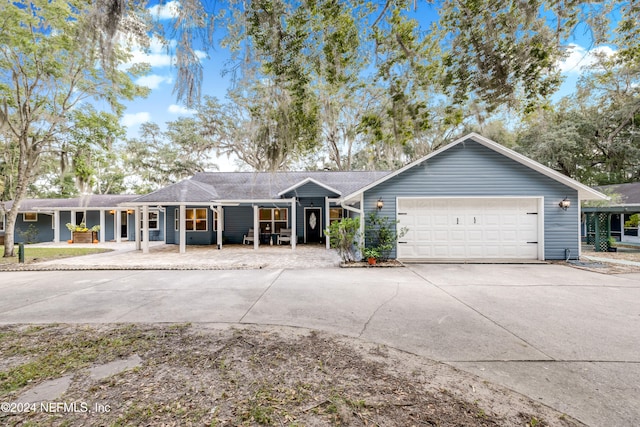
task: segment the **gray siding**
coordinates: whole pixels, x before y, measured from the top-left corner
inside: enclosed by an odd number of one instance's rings
[[[186,231],[186,245],[206,245],[215,244],[216,235],[213,224],[213,213],[208,206],[190,206],[186,209],[193,208],[207,208],[207,219],[208,227],[207,231]],[[166,244],[179,244],[179,230],[175,230],[175,218],[176,208],[179,212],[179,207],[175,206],[166,206]]]
[[[385,204],[379,215],[396,219],[396,197],[430,196],[544,196],[544,249],[545,259],[565,259],[565,249],[570,249],[572,259],[577,258],[579,251],[579,205],[577,191],[471,140],[453,147],[430,159],[396,176],[365,192],[364,197],[365,217],[369,212],[376,211],[376,201],[381,197]],[[571,201],[571,206],[566,212],[557,205],[565,196]]]
[[[326,196],[333,198],[340,196],[336,193],[328,190],[327,189],[312,182],[309,182],[285,194],[283,197],[288,198],[294,197],[303,198],[323,198]]]
[[[243,236],[248,232],[249,228],[253,228],[253,210],[252,206],[229,206],[224,208],[224,220],[223,243],[242,244]]]
[[[40,213],[37,214],[37,221],[33,222],[27,222],[23,221],[23,214],[19,212],[16,222],[14,239],[15,243],[24,243],[27,238],[27,233],[30,234],[33,229],[33,235],[28,238],[32,239],[31,243],[45,242],[49,242],[53,241],[54,231],[52,227],[52,215],[48,214]]]
[[[71,216],[70,211],[60,211],[60,241],[62,242],[67,241],[71,239],[71,233],[66,226],[66,224],[71,222]]]

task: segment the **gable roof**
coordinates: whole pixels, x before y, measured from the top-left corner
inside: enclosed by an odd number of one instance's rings
[[[578,198],[582,200],[608,200],[607,196],[581,183],[539,163],[523,155],[505,147],[495,142],[476,133],[471,133],[463,137],[383,177],[344,197],[344,200],[349,200],[358,197],[363,193],[392,178],[456,146],[470,140],[474,141],[540,173],[565,185],[578,191]]]
[[[296,194],[296,190],[302,185],[312,182],[332,193],[339,195],[353,192],[373,181],[389,174],[389,171],[302,171],[298,172],[206,172],[196,173],[191,180],[207,184],[215,189],[218,196],[209,200],[249,200],[280,199],[282,195],[290,192]]]
[[[283,196],[290,192],[295,192],[299,188],[309,183],[311,183],[323,188],[328,191],[333,193],[339,196],[341,193],[340,191],[332,188],[310,177],[307,178],[280,192],[277,196]]]

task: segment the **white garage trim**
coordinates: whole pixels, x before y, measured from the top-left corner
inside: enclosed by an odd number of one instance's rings
[[[396,197],[396,209],[399,229],[406,226],[410,232],[398,242],[397,255],[398,259],[544,259],[544,198],[537,196],[467,196],[465,197]]]

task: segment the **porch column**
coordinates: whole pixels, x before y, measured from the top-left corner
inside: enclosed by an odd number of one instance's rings
[[[99,211],[100,215],[99,220],[99,224],[100,228],[99,233],[99,239],[100,243],[104,243],[105,241],[105,210],[103,209]]]
[[[115,229],[114,231],[116,243],[121,243],[121,234],[122,222],[121,211],[118,209],[116,209],[114,214],[115,218]]]
[[[134,210],[134,235],[135,249],[138,250],[142,250],[140,231],[140,207],[135,207]]]
[[[291,228],[292,232],[291,241],[291,246],[292,250],[295,250],[297,242],[297,201],[296,197],[292,197],[291,224]]]
[[[323,232],[325,239],[325,245],[327,250],[330,249],[330,240],[324,231],[325,230],[329,228],[330,224],[330,205],[329,198],[325,196],[325,226]]]
[[[57,210],[53,212],[54,232],[54,242],[59,244],[60,240],[60,211]]]
[[[179,253],[183,254],[186,253],[186,208],[184,205],[180,205],[179,212]]]
[[[256,204],[253,207],[253,218],[254,240],[254,250],[257,250],[259,246],[260,233],[259,222],[259,208]]]
[[[222,250],[222,239],[223,209],[221,205],[217,205],[216,208],[217,217],[216,226],[216,239],[218,250]]]
[[[71,210],[70,213],[70,223],[73,225],[77,225],[76,222],[76,212],[75,210]]]
[[[146,204],[142,208],[142,252],[146,254],[149,252],[149,230],[148,228],[149,208]],[[136,218],[136,225],[140,226],[139,225],[140,221]],[[138,236],[140,232],[136,232],[136,236]],[[136,209],[136,213],[139,211]]]

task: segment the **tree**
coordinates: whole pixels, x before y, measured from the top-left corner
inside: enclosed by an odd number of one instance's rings
[[[14,229],[18,211],[37,172],[42,153],[59,143],[60,136],[66,132],[71,112],[90,99],[104,99],[118,115],[122,109],[117,100],[122,98],[131,99],[145,92],[132,83],[131,76],[143,70],[139,69],[124,71],[117,68],[127,60],[126,53],[119,47],[114,47],[111,55],[99,65],[98,43],[89,43],[83,30],[88,14],[88,4],[84,2],[71,2],[63,0],[33,0],[28,2],[4,2],[0,7],[1,24],[0,32],[0,108],[3,112],[2,133],[5,144],[15,148],[17,156],[15,175],[9,193],[13,195],[13,204],[6,216],[5,249],[4,256],[14,256]]]
[[[203,125],[195,119],[187,118],[181,118],[175,121],[167,123],[167,130],[163,132],[157,124],[151,122],[145,123],[141,126],[139,138],[128,139],[124,148],[124,164],[126,169],[137,171],[130,176],[127,184],[138,193],[146,193],[168,185],[190,176],[195,173],[217,168],[211,161],[210,156],[214,147],[212,141],[203,131]]]

